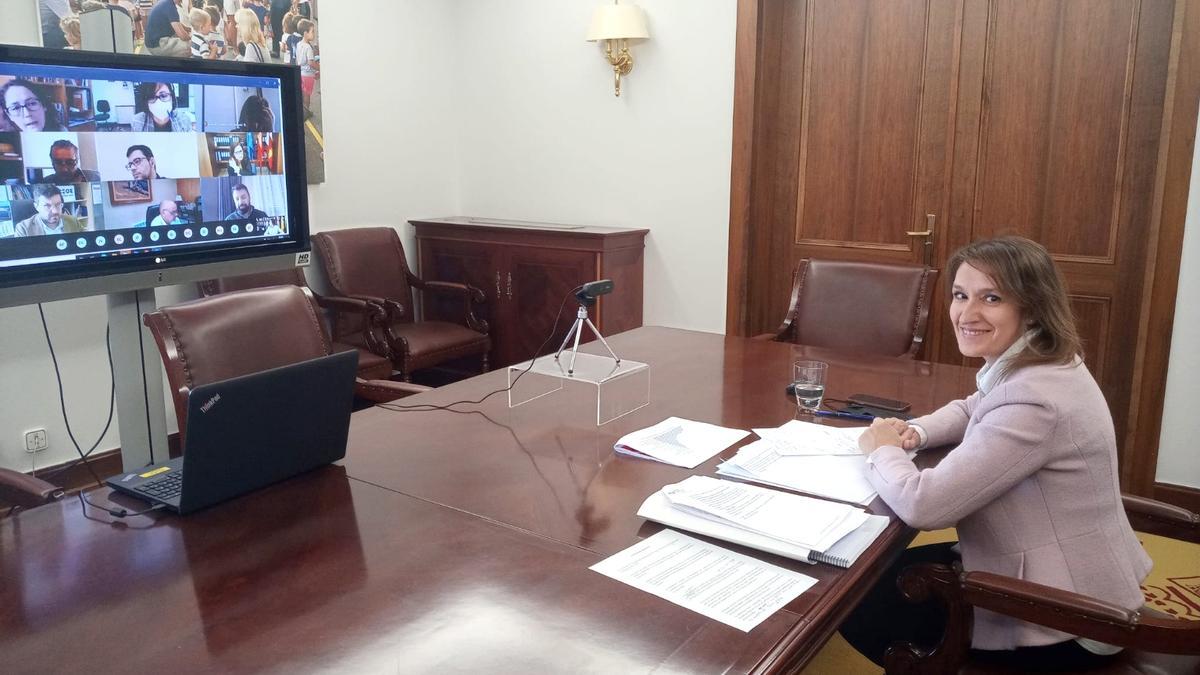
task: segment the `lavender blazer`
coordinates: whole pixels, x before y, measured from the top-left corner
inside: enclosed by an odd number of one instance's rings
[[[993,572],[1087,595],[1133,609],[1145,604],[1139,586],[1153,565],[1135,536],[1123,509],[1118,483],[1115,432],[1105,399],[1087,367],[1078,361],[1073,365],[1034,365],[1012,372],[985,395],[979,392],[912,421],[927,431],[929,447],[959,443],[934,469],[918,470],[900,448],[885,445],[872,454],[866,475],[887,504],[910,526],[927,530],[957,526],[964,570]],[[1061,642],[1073,636],[976,608],[973,645],[977,649],[1007,649]]]

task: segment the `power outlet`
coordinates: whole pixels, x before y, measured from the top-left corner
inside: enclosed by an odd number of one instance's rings
[[[47,434],[45,429],[36,429],[25,432],[25,445],[27,453],[37,453],[46,450],[48,446]]]

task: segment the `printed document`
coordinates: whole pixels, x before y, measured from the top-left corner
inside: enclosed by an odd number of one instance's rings
[[[742,555],[668,529],[660,532],[594,565],[590,569],[718,621],[747,632],[816,583],[815,578]]]
[[[792,420],[776,429],[753,429],[757,435],[773,444],[777,453],[784,455],[860,455],[861,451],[857,442],[866,427],[835,427],[799,420]]]
[[[747,484],[720,480],[703,476],[692,476],[681,482],[663,487],[662,492],[676,508],[812,550],[822,552],[867,521],[867,515],[862,509],[846,504],[792,494]]]
[[[854,456],[834,456],[824,455],[796,456],[780,454],[770,441],[760,440],[741,448],[735,456],[717,466],[718,474],[863,505],[869,504],[877,494],[865,476],[865,457],[861,453]]]
[[[749,435],[748,431],[727,428],[675,417],[671,417],[655,425],[623,436],[613,447],[617,452],[658,461],[687,468],[694,468],[713,456]]]

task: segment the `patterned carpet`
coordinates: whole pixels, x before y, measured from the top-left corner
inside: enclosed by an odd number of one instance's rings
[[[1142,587],[1148,605],[1160,611],[1191,620],[1200,620],[1200,545],[1191,544],[1149,534],[1139,533],[1139,538],[1155,563],[1154,568]],[[859,654],[836,633],[804,671],[805,675],[880,675],[883,671]],[[922,532],[911,545],[916,546],[956,540],[957,536],[953,528],[932,532]]]

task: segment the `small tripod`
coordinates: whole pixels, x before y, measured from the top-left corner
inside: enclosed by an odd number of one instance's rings
[[[595,302],[594,299],[589,303],[581,298],[577,313],[577,317],[573,325],[566,335],[555,357],[557,362],[573,335],[574,341],[571,351],[572,355],[571,361],[568,371],[569,376],[573,373],[583,326],[586,323],[593,333],[603,344],[619,366],[621,360],[615,353],[593,323],[589,320],[587,307]]]

